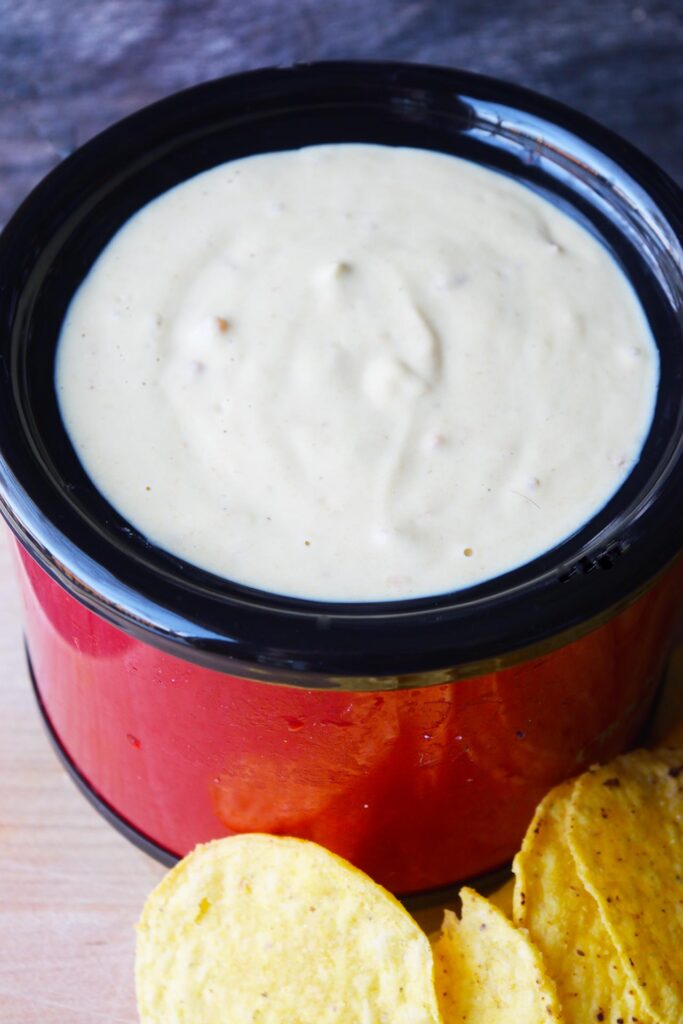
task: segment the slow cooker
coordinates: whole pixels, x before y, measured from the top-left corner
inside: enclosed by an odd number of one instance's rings
[[[7,226],[0,241],[0,488],[3,513],[11,528],[25,612],[25,639],[37,701],[56,748],[78,785],[113,823],[156,857],[170,863],[200,842],[234,832],[263,831],[311,838],[340,853],[408,900],[437,899],[462,880],[490,876],[510,861],[539,799],[555,784],[635,742],[655,700],[683,591],[683,286],[681,191],[650,161],[609,131],[557,103],[511,85],[459,71],[402,64],[326,63],[252,72],[212,81],[168,98],[115,125],[71,155],[34,190]],[[112,508],[87,478],[61,424],[54,388],[55,349],[62,320],[75,290],[111,237],[136,210],[162,192],[210,166],[250,154],[342,140],[413,146],[453,153],[512,176],[567,211],[604,242],[634,286],[659,348],[661,377],[654,420],[638,465],[609,503],[572,537],[527,565],[469,589],[420,599],[362,604],[320,603],[257,591],[203,571],[154,546]]]

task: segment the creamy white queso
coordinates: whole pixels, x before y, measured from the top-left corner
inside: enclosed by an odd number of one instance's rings
[[[527,562],[572,534],[606,503],[636,463],[651,421],[658,379],[658,354],[633,290],[610,255],[586,230],[532,191],[501,175],[434,152],[365,145],[334,145],[253,157],[217,167],[174,188],[135,214],[104,250],[72,301],[57,350],[57,390],[66,429],[89,476],[118,512],[157,545],[215,573],[268,591],[319,599],[356,601],[404,598],[464,588]]]

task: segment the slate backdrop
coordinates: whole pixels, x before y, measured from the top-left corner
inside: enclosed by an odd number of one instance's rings
[[[456,66],[501,77],[546,93],[582,110],[628,138],[683,183],[683,0],[506,0],[197,0],[0,0],[0,225],[36,181],[73,148],[115,120],[168,93],[203,80],[247,68],[305,60],[351,58],[399,59]]]

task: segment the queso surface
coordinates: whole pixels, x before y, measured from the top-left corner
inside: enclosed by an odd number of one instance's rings
[[[215,168],[162,195],[129,221],[105,249],[71,303],[59,343],[56,380],[62,416],[77,453],[94,483],[122,515],[157,545],[222,576],[272,592],[333,601],[386,600],[442,593],[486,580],[531,560],[569,536],[605,504],[633,468],[651,422],[659,372],[656,348],[633,291],[611,256],[586,230],[527,188],[471,163],[428,151],[354,144],[318,147],[248,158]]]

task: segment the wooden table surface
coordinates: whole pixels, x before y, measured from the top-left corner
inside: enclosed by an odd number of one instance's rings
[[[74,146],[121,116],[169,92],[206,78],[262,64],[350,57],[401,59],[456,65],[510,79],[549,93],[595,116],[642,147],[680,181],[683,177],[683,9],[678,1],[568,0],[558,5],[541,0],[460,0],[252,0],[244,4],[188,0],[0,0],[0,224],[34,183]],[[121,838],[81,797],[57,762],[44,735],[29,687],[22,646],[20,612],[4,538],[0,547],[0,1024],[136,1024],[132,979],[133,925],[145,897],[164,870]]]

